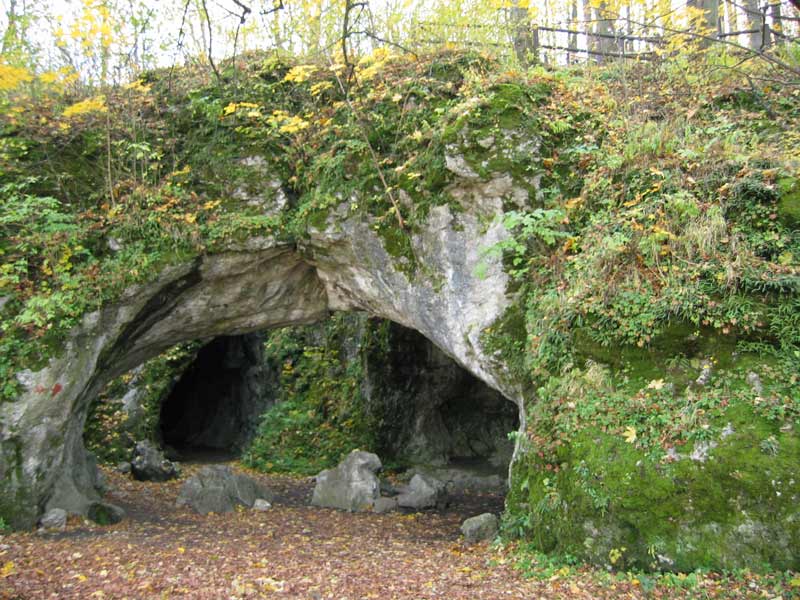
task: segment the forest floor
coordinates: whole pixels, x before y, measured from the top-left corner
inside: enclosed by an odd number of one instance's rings
[[[173,598],[218,599],[258,598],[329,599],[477,599],[698,597],[703,598],[774,598],[772,591],[755,576],[738,580],[703,577],[691,591],[658,585],[647,591],[635,576],[615,577],[595,570],[571,568],[557,571],[547,577],[525,578],[509,548],[484,544],[465,546],[458,527],[465,518],[484,512],[501,512],[503,497],[496,494],[462,494],[446,511],[405,514],[355,514],[308,506],[314,480],[252,473],[276,493],[272,509],[263,512],[247,510],[202,516],[174,505],[182,480],[165,483],[141,483],[114,472],[106,472],[110,491],[106,499],[125,508],[128,517],[117,525],[101,526],[73,517],[64,532],[16,533],[0,536],[0,600],[52,598]],[[201,466],[193,463],[184,469],[184,479]]]

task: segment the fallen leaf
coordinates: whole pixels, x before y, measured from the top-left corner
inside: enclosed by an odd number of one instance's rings
[[[626,442],[632,444],[637,438],[637,432],[635,428],[629,425],[624,431],[623,436]]]

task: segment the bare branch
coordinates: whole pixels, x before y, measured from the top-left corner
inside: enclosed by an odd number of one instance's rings
[[[212,26],[207,6],[206,0],[201,0],[201,4],[203,11],[205,14],[205,21],[207,26],[208,36],[208,43],[207,54],[210,65],[218,81],[222,79],[219,71],[214,61],[213,57]]]

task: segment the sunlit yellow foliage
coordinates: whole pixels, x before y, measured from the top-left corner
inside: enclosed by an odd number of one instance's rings
[[[145,94],[150,92],[152,86],[145,84],[140,80],[136,80],[124,86],[124,88],[136,92]]]
[[[89,51],[93,48],[96,41],[100,41],[100,46],[104,49],[108,49],[113,41],[112,27],[113,23],[108,5],[102,1],[90,0],[83,0],[83,11],[81,15],[72,25],[70,31],[70,37],[80,44],[85,51]]]
[[[105,101],[105,96],[101,95],[81,101],[66,108],[63,113],[63,117],[70,118],[92,113],[104,113],[108,111]]]
[[[330,81],[324,81],[318,83],[311,86],[310,91],[312,96],[317,96],[330,89],[334,86]]]
[[[37,78],[39,82],[45,86],[56,87],[69,85],[78,79],[78,74],[70,67],[63,67],[55,71],[48,71],[38,75]]]
[[[313,65],[298,65],[289,70],[289,71],[284,78],[284,81],[298,83],[306,82],[316,71],[317,67]]]
[[[223,116],[233,115],[239,109],[252,109],[247,112],[247,117],[260,116],[260,112],[261,106],[257,104],[249,102],[238,102],[240,103],[231,102],[223,108]]]
[[[275,110],[269,118],[268,121],[272,126],[277,127],[280,133],[293,134],[308,128],[310,123],[298,115],[291,115],[287,112],[283,110]]]
[[[53,71],[49,71],[41,74],[38,78],[40,82],[46,85],[53,85],[59,81],[59,74]]]
[[[396,57],[391,52],[384,48],[378,48],[373,53],[362,58],[358,64],[358,70],[359,78],[363,80],[370,80],[380,73],[389,61]]]
[[[9,91],[14,89],[23,83],[31,81],[32,77],[31,73],[24,68],[20,67],[16,67],[2,63],[0,63],[0,91]]]

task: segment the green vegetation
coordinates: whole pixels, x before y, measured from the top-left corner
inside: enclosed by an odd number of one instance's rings
[[[242,459],[246,465],[268,472],[288,472],[312,474],[334,466],[353,449],[373,450],[376,442],[377,427],[362,395],[363,365],[360,346],[348,347],[360,340],[359,329],[370,326],[363,320],[339,313],[327,320],[321,335],[319,326],[279,329],[270,333],[265,345],[267,360],[280,367],[278,404],[265,413],[257,434]]]
[[[349,216],[368,220],[384,241],[385,249],[397,268],[413,278],[419,266],[409,240],[432,206],[449,203],[455,212],[463,209],[445,190],[455,177],[444,167],[446,146],[476,119],[482,131],[497,138],[496,148],[483,151],[487,164],[524,174],[534,159],[528,152],[508,152],[537,127],[529,118],[551,89],[538,78],[513,82],[489,58],[452,53],[417,62],[379,52],[358,66],[363,86],[350,91],[347,104],[337,86],[337,66],[297,65],[277,57],[250,56],[236,80],[212,81],[203,70],[149,72],[131,86],[108,90],[105,96],[77,102],[53,89],[23,110],[7,110],[0,118],[0,286],[2,330],[0,345],[0,398],[15,399],[20,389],[14,374],[25,368],[38,368],[61,348],[66,335],[86,313],[106,305],[132,284],[154,279],[164,267],[205,253],[222,251],[251,236],[273,236],[288,242],[304,239],[309,227],[337,226],[328,220],[332,208],[345,205]],[[25,82],[3,100],[12,109],[39,91],[40,81]],[[528,129],[523,132],[505,130],[510,114]]]
[[[582,565],[578,559],[571,555],[545,554],[538,551],[534,545],[518,545],[512,548],[515,567],[521,571],[525,577],[543,581],[573,580],[588,574],[592,582],[600,589],[615,589],[616,584],[629,584],[645,595],[673,597],[678,594],[682,597],[699,598],[718,597],[737,597],[739,593],[749,598],[754,588],[761,590],[761,594],[771,597],[794,597],[800,585],[800,578],[791,571],[778,571],[761,574],[745,569],[738,569],[717,574],[704,569],[697,569],[690,572],[647,572],[639,570],[623,570],[603,571]]]
[[[762,561],[763,568],[795,568],[798,552],[795,510],[800,460],[798,373],[800,369],[800,232],[790,214],[798,171],[790,145],[796,142],[797,105],[778,95],[771,107],[725,103],[733,83],[701,77],[695,83],[709,100],[697,106],[686,106],[679,91],[665,96],[656,78],[675,85],[669,65],[645,73],[651,91],[626,104],[618,93],[625,84],[611,69],[596,100],[584,96],[580,102],[595,103],[594,119],[566,126],[573,145],[556,149],[543,182],[542,207],[506,218],[515,236],[489,252],[503,252],[524,312],[524,327],[508,328],[508,318],[485,332],[486,346],[498,349],[536,392],[536,401],[528,402],[527,456],[516,464],[506,518],[506,532],[529,539],[538,550],[569,555],[614,567],[686,569],[699,564],[719,569]],[[598,93],[585,81],[563,72],[557,75],[566,92]],[[660,114],[657,120],[639,106],[657,97]]]
[[[176,346],[143,364],[140,368],[119,377],[108,384],[90,407],[84,434],[85,447],[92,452],[100,462],[113,465],[130,460],[135,442],[142,440],[157,441],[161,405],[182,373],[194,358],[199,347],[199,343],[189,343]],[[130,412],[124,406],[123,398],[128,392],[136,395],[136,408]]]

